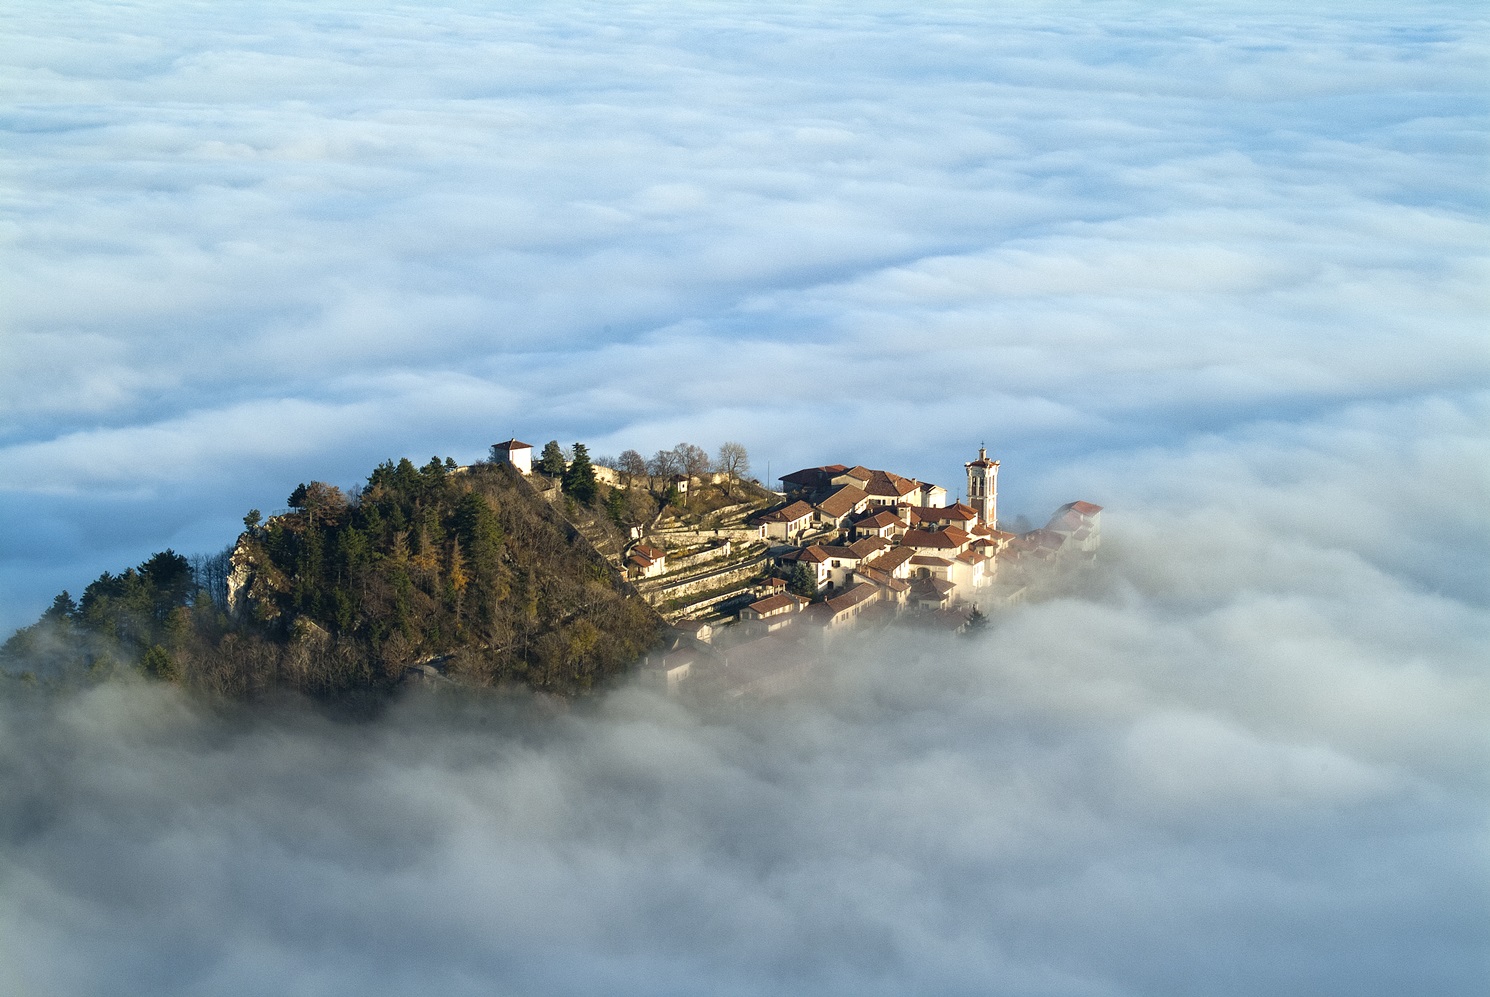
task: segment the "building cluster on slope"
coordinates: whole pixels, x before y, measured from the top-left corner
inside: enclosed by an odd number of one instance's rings
[[[793,685],[802,662],[836,632],[906,616],[922,623],[960,627],[978,603],[1006,603],[1021,599],[1030,567],[1059,560],[1090,560],[1100,543],[1100,507],[1081,500],[1062,506],[1044,527],[1018,535],[998,528],[997,491],[998,464],[980,447],[977,458],[966,463],[966,499],[948,504],[946,488],[884,470],[835,464],[804,469],[782,476],[782,502],[745,522],[751,542],[766,548],[761,574],[740,583],[734,599],[714,599],[707,620],[675,620],[669,642],[644,662],[643,673],[673,691],[705,674],[730,694],[771,693]],[[644,536],[630,546],[620,567],[630,577],[652,586],[669,571],[669,552],[656,536]],[[531,474],[531,448],[513,441],[493,449],[524,474]],[[720,606],[734,606],[731,619],[719,613]]]
[[[1000,464],[980,448],[977,458],[965,464],[967,500],[948,505],[945,488],[883,470],[837,464],[799,470],[782,477],[787,502],[755,520],[761,537],[781,542],[773,553],[779,565],[810,580],[821,600],[797,599],[788,594],[772,594],[740,611],[742,620],[779,630],[782,619],[800,612],[826,630],[849,625],[876,605],[895,613],[908,609],[936,612],[977,601],[979,592],[1026,561],[1073,553],[1095,554],[1099,536],[1101,507],[1078,501],[1063,507],[1045,528],[1021,536],[999,529],[997,514],[997,476]]]

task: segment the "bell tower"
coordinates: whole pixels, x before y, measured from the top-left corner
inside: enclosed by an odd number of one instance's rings
[[[986,447],[980,446],[978,458],[965,464],[967,472],[967,490],[968,502],[977,512],[981,523],[993,528],[997,528],[997,475],[1000,461],[987,459]]]

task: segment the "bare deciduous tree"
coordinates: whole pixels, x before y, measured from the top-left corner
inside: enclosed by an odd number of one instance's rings
[[[628,449],[621,453],[618,459],[617,469],[627,476],[628,489],[636,477],[646,476],[647,472],[647,464],[644,458],[634,449]]]
[[[675,451],[669,450],[658,450],[648,462],[647,471],[653,478],[668,478],[680,471]]]
[[[673,452],[681,472],[691,479],[699,477],[709,472],[711,465],[711,460],[706,450],[689,443],[678,443]]]
[[[750,468],[748,452],[742,444],[732,441],[726,441],[719,446],[716,463],[718,470],[728,475],[731,481],[739,479],[748,473]]]

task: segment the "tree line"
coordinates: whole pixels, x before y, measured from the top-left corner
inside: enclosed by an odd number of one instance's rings
[[[564,693],[584,689],[625,668],[656,640],[657,619],[573,529],[507,467],[486,461],[461,470],[453,460],[435,458],[421,468],[406,459],[379,465],[353,495],[319,480],[299,485],[288,498],[289,513],[267,519],[251,509],[229,564],[223,555],[193,563],[168,549],[120,575],[104,574],[76,602],[64,591],[36,624],[16,632],[0,650],[12,668],[103,675],[119,668],[138,667],[153,677],[223,694],[243,695],[283,686],[322,696],[390,687],[407,665],[435,659],[459,677],[480,684],[513,682]],[[581,445],[566,463],[565,487],[578,501],[594,501],[593,470]]]

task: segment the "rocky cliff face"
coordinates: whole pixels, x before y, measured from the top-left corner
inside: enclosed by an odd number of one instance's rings
[[[251,531],[240,534],[230,557],[230,568],[226,581],[228,611],[234,617],[240,619],[254,619],[261,622],[278,619],[280,612],[275,596],[287,590],[287,580],[273,564]]]

